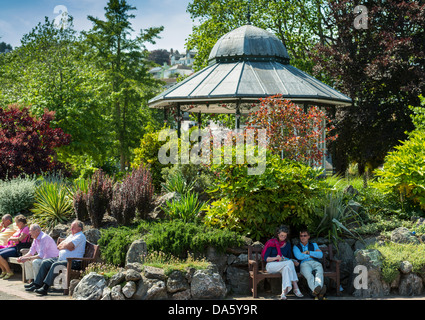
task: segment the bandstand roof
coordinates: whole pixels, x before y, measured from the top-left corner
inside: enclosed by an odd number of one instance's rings
[[[179,105],[182,111],[208,113],[235,113],[237,105],[242,113],[247,113],[258,108],[258,99],[273,95],[280,94],[284,98],[300,104],[336,106],[351,105],[352,101],[349,97],[337,91],[304,72],[290,65],[290,58],[284,45],[276,36],[263,29],[250,25],[245,25],[228,33],[218,40],[211,52],[209,58],[209,66],[203,69],[165,91],[149,101],[149,107],[154,108],[167,108]]]

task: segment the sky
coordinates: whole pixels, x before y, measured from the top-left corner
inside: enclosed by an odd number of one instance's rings
[[[88,30],[92,27],[92,23],[86,17],[90,15],[98,18],[104,20],[104,8],[109,0],[0,0],[0,42],[5,42],[15,47],[20,46],[20,41],[23,36],[28,33],[40,22],[44,22],[46,15],[50,20],[54,20],[62,13],[61,8],[74,18],[74,27],[77,31]],[[138,9],[130,12],[136,16],[132,21],[132,27],[136,32],[151,27],[155,27],[164,26],[164,30],[160,35],[161,39],[156,39],[156,45],[146,44],[147,50],[161,49],[185,51],[185,42],[192,30],[193,23],[189,14],[185,11],[190,0],[126,0],[130,4]]]

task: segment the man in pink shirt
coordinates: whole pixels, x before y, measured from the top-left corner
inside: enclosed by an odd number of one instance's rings
[[[57,257],[59,253],[59,251],[55,242],[51,237],[43,232],[38,224],[32,224],[29,229],[30,235],[34,239],[30,249],[28,253],[18,258],[18,262],[24,263],[26,277],[27,281],[29,279],[35,280],[37,274],[44,259],[47,259]],[[28,284],[30,285],[25,285],[26,288],[30,288],[33,283]]]

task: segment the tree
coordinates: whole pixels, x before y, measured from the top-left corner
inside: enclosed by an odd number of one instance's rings
[[[354,105],[340,110],[337,114],[336,130],[339,138],[332,144],[334,161],[339,172],[344,172],[350,161],[358,162],[360,174],[369,166],[373,168],[381,164],[387,152],[401,141],[407,138],[405,132],[413,129],[408,105],[419,105],[418,95],[425,90],[425,4],[420,1],[394,1],[396,0],[366,2],[368,29],[356,29],[353,24],[357,16],[353,11],[359,1],[335,0],[329,3],[329,13],[326,17],[327,25],[332,25],[337,31],[333,40],[323,44],[319,43],[311,54],[316,64],[314,70],[316,74],[327,74],[333,81],[332,85],[354,99]]]
[[[39,174],[46,172],[63,168],[61,164],[54,159],[56,154],[55,149],[61,146],[69,144],[71,140],[70,135],[64,133],[62,129],[58,128],[54,129],[49,126],[54,117],[54,113],[46,111],[40,119],[31,115],[28,108],[20,108],[16,105],[8,108],[0,108],[0,179],[11,178],[16,177],[22,174]]]
[[[170,64],[170,54],[167,50],[163,49],[158,49],[160,50],[154,50],[150,52],[148,58],[149,60],[154,62],[159,65],[164,65],[164,63],[168,65]]]
[[[74,138],[72,143],[62,146],[57,152],[58,159],[63,162],[69,162],[77,172],[88,166],[102,166],[110,156],[108,149],[111,143],[110,122],[103,109],[105,102],[103,90],[106,79],[104,73],[96,69],[91,57],[86,54],[88,50],[78,38],[72,24],[72,17],[68,18],[67,28],[57,28],[53,22],[46,18],[44,23],[40,23],[21,39],[22,45],[7,55],[0,55],[0,103],[6,105],[15,103],[30,106],[31,112],[39,117],[43,115],[46,109],[55,112],[55,117],[51,123],[52,127],[59,127]]]
[[[193,28],[192,33],[189,37],[186,44],[188,50],[197,49],[194,66],[198,70],[206,66],[209,53],[219,38],[226,33],[248,23],[248,15],[250,11],[250,20],[252,24],[258,27],[269,30],[277,36],[286,47],[291,58],[291,64],[307,72],[311,71],[313,65],[308,55],[308,51],[312,49],[317,42],[324,43],[333,36],[332,29],[325,27],[325,16],[327,12],[327,2],[322,0],[299,0],[295,1],[263,0],[250,0],[246,1],[234,0],[193,0],[188,6],[187,10],[191,15],[192,20],[199,22]]]
[[[324,137],[322,133],[328,133],[330,129],[326,127],[330,121],[322,111],[316,107],[312,107],[305,111],[300,107],[288,100],[284,100],[279,96],[273,96],[261,100],[260,106],[259,110],[251,114],[247,123],[247,128],[260,128],[267,129],[268,147],[274,154],[283,155],[284,157],[292,160],[301,161],[307,164],[316,163],[320,165],[323,158],[323,151],[318,147],[326,141],[334,140],[336,137]]]
[[[5,42],[1,42],[0,45],[0,53],[6,52],[6,50],[12,51],[13,48],[12,47],[10,44],[6,44]]]
[[[97,67],[106,74],[106,88],[108,115],[111,119],[114,130],[114,138],[116,142],[113,146],[120,158],[120,169],[124,170],[129,165],[131,150],[137,146],[143,134],[143,125],[146,121],[146,105],[148,100],[154,96],[160,86],[160,82],[154,79],[148,72],[148,68],[152,65],[147,59],[147,52],[144,45],[145,42],[155,43],[154,40],[163,29],[163,27],[144,29],[133,39],[129,36],[132,30],[130,20],[136,17],[129,12],[137,9],[123,0],[109,0],[105,9],[105,20],[101,20],[92,16],[87,17],[93,24],[93,28],[89,31],[84,33],[87,43],[94,53]]]

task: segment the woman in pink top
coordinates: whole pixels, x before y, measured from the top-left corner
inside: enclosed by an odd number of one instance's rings
[[[26,247],[30,248],[30,239],[29,230],[25,216],[21,215],[15,216],[15,222],[19,229],[10,237],[7,246],[1,249],[0,250],[0,268],[2,269],[2,273],[0,274],[0,278],[9,279],[13,274],[8,263],[6,259],[9,257],[18,257],[20,254],[19,250]]]

